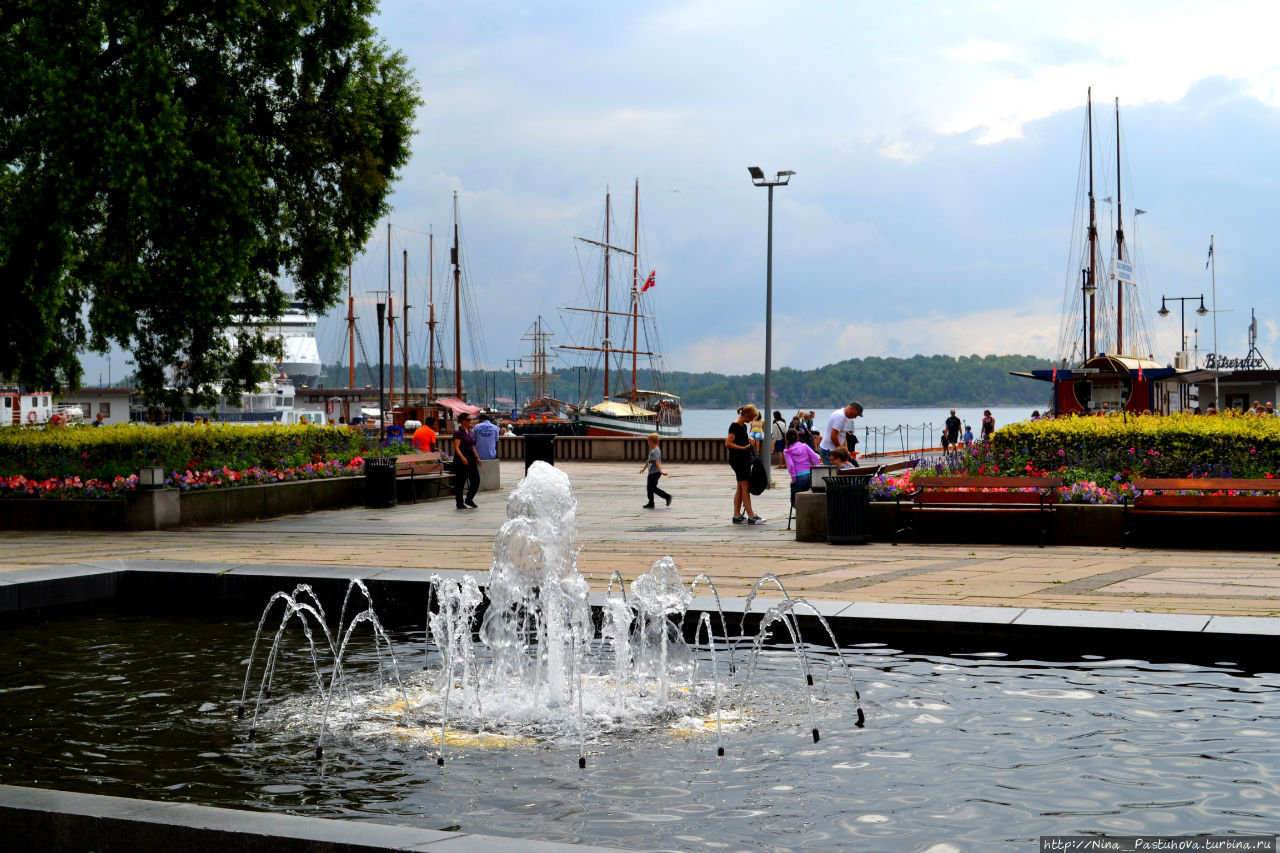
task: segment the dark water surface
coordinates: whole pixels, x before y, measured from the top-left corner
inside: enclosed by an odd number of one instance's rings
[[[314,758],[316,722],[283,714],[264,716],[255,742],[247,743],[248,721],[235,718],[253,624],[92,616],[0,629],[0,782],[74,791],[610,845],[649,850],[1027,850],[1039,835],[1093,832],[1112,834],[1273,833],[1280,818],[1280,677],[1211,666],[1100,659],[1048,664],[993,656],[925,656],[872,647],[849,649],[867,713],[867,727],[856,729],[848,687],[832,670],[833,655],[815,653],[820,743],[814,744],[793,654],[770,652],[753,684],[750,727],[725,733],[725,757],[717,758],[715,737],[653,729],[607,736],[589,746],[587,769],[578,770],[574,744],[451,748],[443,770],[423,740],[345,729],[329,741],[323,763]],[[313,695],[316,679],[307,654],[295,643],[280,665],[275,696]],[[421,638],[398,634],[395,650],[406,673],[422,671]],[[369,651],[362,670],[376,670]]]

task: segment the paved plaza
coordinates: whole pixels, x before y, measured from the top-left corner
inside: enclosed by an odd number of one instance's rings
[[[613,570],[632,580],[664,555],[672,556],[686,580],[706,571],[726,596],[744,596],[756,578],[768,571],[780,576],[790,593],[815,600],[1257,616],[1280,616],[1280,552],[1130,549],[1078,546],[1041,548],[1016,546],[907,544],[836,545],[798,542],[786,527],[788,494],[785,484],[756,499],[755,510],[769,521],[760,527],[730,524],[733,479],[727,465],[670,464],[662,485],[675,496],[672,506],[645,510],[644,477],[636,463],[563,463],[559,467],[571,477],[578,502],[579,568],[597,590],[604,589]],[[268,520],[153,532],[5,532],[0,538],[0,571],[110,559],[197,561],[224,565],[251,564],[488,571],[493,537],[505,519],[505,496],[524,471],[521,463],[503,462],[503,490],[479,494],[477,510],[457,511],[449,497],[383,509],[352,508]]]

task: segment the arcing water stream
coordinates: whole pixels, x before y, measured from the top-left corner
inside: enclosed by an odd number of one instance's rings
[[[433,665],[418,678],[402,675],[389,637],[376,616],[368,589],[359,580],[351,580],[336,629],[331,631],[317,596],[306,586],[273,595],[259,623],[250,655],[241,702],[243,715],[261,633],[278,602],[284,611],[262,667],[249,736],[254,737],[264,712],[286,628],[295,620],[301,626],[316,675],[317,695],[284,702],[287,725],[315,723],[318,758],[332,729],[368,734],[379,732],[422,743],[443,765],[449,744],[548,741],[574,744],[584,768],[588,744],[609,732],[672,728],[682,731],[715,731],[718,754],[724,755],[724,729],[749,724],[751,675],[774,623],[781,623],[797,657],[797,677],[804,688],[814,743],[821,737],[813,712],[814,682],[796,614],[801,607],[810,610],[835,640],[819,612],[802,599],[790,599],[778,578],[766,575],[752,590],[748,610],[762,582],[772,583],[782,592],[783,602],[765,612],[756,635],[727,637],[727,621],[720,611],[721,636],[715,635],[711,613],[700,613],[691,624],[695,651],[682,631],[696,585],[705,582],[720,601],[713,584],[702,574],[687,588],[670,556],[662,558],[629,586],[609,584],[597,634],[586,581],[576,569],[576,501],[567,474],[538,461],[508,497],[507,518],[494,540],[492,566],[484,590],[471,574],[458,579],[431,578],[427,630]],[[382,677],[374,690],[356,691],[344,677],[344,656],[355,632],[362,624],[371,628]],[[848,679],[850,710],[861,727],[865,718],[854,677],[837,649],[836,655]],[[316,635],[322,633],[330,662],[327,688],[317,653]],[[367,607],[343,622],[352,591],[362,594]],[[733,660],[740,644],[749,648],[741,667]]]

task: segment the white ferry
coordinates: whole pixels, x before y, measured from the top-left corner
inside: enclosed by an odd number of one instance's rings
[[[0,426],[35,426],[48,424],[56,415],[62,423],[84,419],[84,413],[80,406],[57,403],[52,392],[46,391],[21,391],[12,386],[0,388]]]

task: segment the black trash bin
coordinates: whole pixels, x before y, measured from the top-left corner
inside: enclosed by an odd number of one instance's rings
[[[526,472],[532,463],[536,461],[543,461],[550,465],[555,465],[555,454],[554,443],[556,434],[524,434],[523,438],[524,442],[524,457]]]
[[[837,476],[823,477],[826,488],[827,532],[828,541],[833,544],[867,544],[870,540],[870,476]]]
[[[365,459],[365,472],[366,502],[369,507],[378,508],[387,508],[395,506],[397,502],[396,485],[396,457],[373,457]]]

